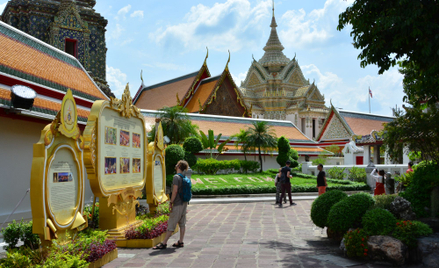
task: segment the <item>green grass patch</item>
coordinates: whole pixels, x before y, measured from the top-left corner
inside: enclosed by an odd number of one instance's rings
[[[208,175],[203,175],[193,174],[191,179],[192,181],[192,193],[195,195],[214,195],[237,194],[276,193],[276,188],[274,184],[274,174],[270,172],[262,172],[264,173],[240,174]],[[292,188],[292,192],[317,192],[316,181],[316,176],[297,173],[291,180]],[[336,189],[344,191],[365,190],[370,190],[370,188],[367,184],[345,180],[337,180],[327,179],[328,185],[327,190],[331,190]]]

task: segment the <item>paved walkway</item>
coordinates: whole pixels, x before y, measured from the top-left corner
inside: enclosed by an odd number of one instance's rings
[[[314,226],[310,220],[310,208],[313,200],[302,200],[297,202],[296,206],[286,206],[279,208],[272,202],[244,203],[231,203],[191,204],[188,208],[188,222],[185,240],[185,247],[177,249],[171,247],[160,251],[149,249],[119,249],[119,258],[104,266],[105,268],[120,267],[209,267],[213,268],[226,267],[342,267],[350,266],[357,267],[391,267],[386,265],[364,264],[341,257],[337,244],[330,241],[323,230]],[[169,245],[178,240],[178,233],[169,240]]]

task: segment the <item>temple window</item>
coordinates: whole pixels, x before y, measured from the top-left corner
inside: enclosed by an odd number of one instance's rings
[[[77,58],[77,40],[75,39],[67,39],[66,37],[65,42],[65,52]]]

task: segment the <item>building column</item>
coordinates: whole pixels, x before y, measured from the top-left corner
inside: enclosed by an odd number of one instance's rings
[[[363,151],[364,149],[363,158],[363,163],[364,165],[368,165],[370,162],[370,146],[368,145],[363,145]]]

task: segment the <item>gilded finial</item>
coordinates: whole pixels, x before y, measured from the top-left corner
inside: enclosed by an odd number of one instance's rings
[[[199,109],[199,113],[201,113],[203,109],[202,110],[202,105],[200,99],[198,99]]]
[[[140,76],[141,82],[142,80],[142,86],[144,84],[143,75],[143,70],[141,70]]]
[[[275,16],[274,13],[274,0],[272,0],[272,6],[273,18]]]
[[[228,70],[228,65],[230,61],[230,50],[228,50],[229,55],[227,63],[225,69]]]
[[[178,95],[178,92],[176,93],[177,105],[180,105],[180,101],[181,102]]]
[[[203,65],[206,65],[208,56],[208,48],[206,45],[206,49],[207,51],[205,59]]]

